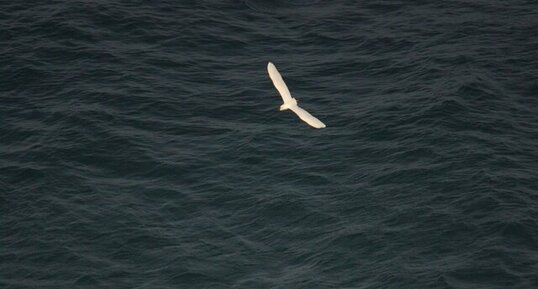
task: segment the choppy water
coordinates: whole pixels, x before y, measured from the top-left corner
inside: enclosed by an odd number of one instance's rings
[[[255,1],[5,1],[0,4],[0,206],[0,286],[4,288],[538,288],[538,6],[535,1],[312,1]],[[326,130],[311,129],[290,112],[279,112],[280,99],[266,72],[267,61],[274,61],[301,105],[327,124]]]

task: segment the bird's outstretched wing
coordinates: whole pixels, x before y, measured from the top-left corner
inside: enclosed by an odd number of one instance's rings
[[[315,128],[325,128],[326,126],[325,124],[315,117],[313,116],[305,110],[300,107],[296,105],[294,105],[289,107],[290,111],[291,110],[299,116],[299,118],[307,123],[311,126]]]
[[[284,103],[294,102],[293,101],[290,92],[280,74],[273,63],[269,62],[267,68],[270,77],[274,85],[279,92],[282,98]]]

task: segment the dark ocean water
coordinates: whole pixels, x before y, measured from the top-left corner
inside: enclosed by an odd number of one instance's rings
[[[538,3],[534,1],[107,1],[2,1],[0,7],[0,288],[538,288]],[[309,127],[290,112],[278,112],[281,101],[266,72],[267,61],[274,62],[302,106],[327,124],[321,131]]]

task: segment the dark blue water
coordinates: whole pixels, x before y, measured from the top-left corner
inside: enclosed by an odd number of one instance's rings
[[[2,1],[0,10],[0,288],[538,288],[538,4],[534,1],[244,1]],[[266,72],[267,61],[275,62],[299,104],[326,123],[327,129],[311,129],[290,111],[278,112],[281,101]]]

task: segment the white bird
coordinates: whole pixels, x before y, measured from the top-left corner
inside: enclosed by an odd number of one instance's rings
[[[273,63],[269,62],[267,68],[270,77],[274,85],[279,92],[282,98],[284,103],[280,107],[280,111],[283,111],[289,109],[298,115],[300,119],[304,121],[314,128],[324,128],[327,126],[318,119],[297,105],[297,100],[292,97],[287,87],[280,74]]]

